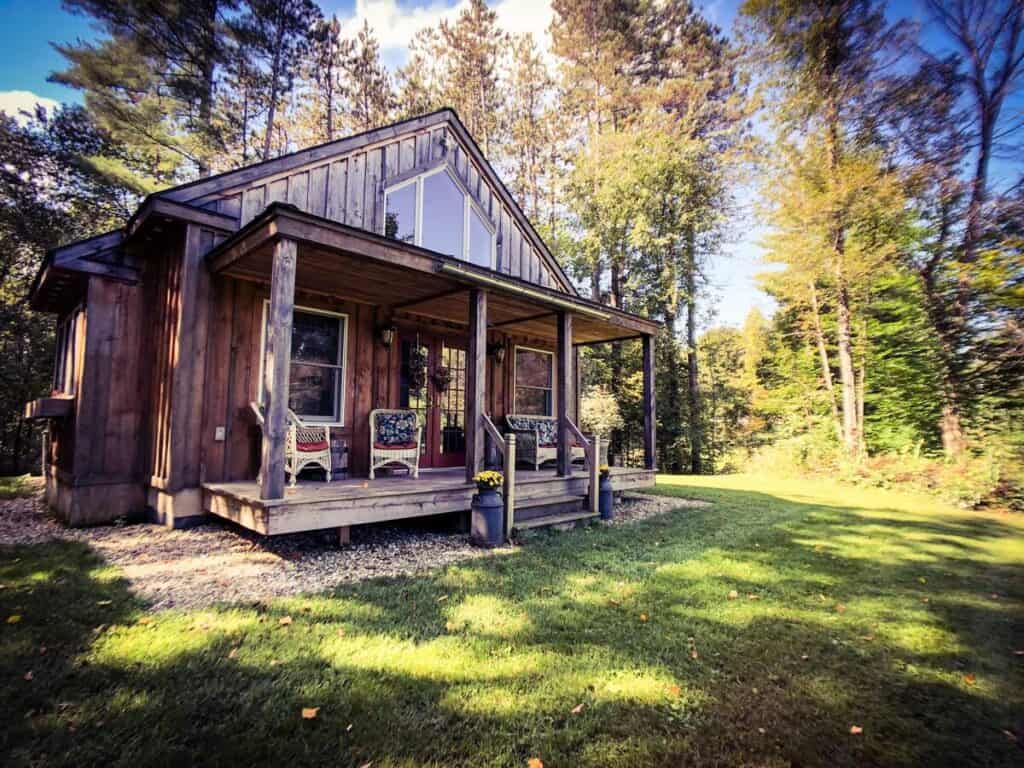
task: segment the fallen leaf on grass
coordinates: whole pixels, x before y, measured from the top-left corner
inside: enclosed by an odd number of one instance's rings
[[[679,685],[671,685],[668,689],[669,694],[674,697],[679,697],[681,694],[681,689]]]
[[[108,606],[112,604],[112,600],[99,600],[101,601],[97,601],[96,605],[99,606]]]
[[[337,632],[337,636],[340,637],[345,637],[346,635],[346,630],[343,628],[339,628]]]
[[[1019,656],[1024,656],[1024,649],[1021,649],[1014,651],[1014,655]]]
[[[609,599],[609,603],[613,606],[617,606],[615,607],[621,606],[621,601],[613,599]]]
[[[302,708],[301,715],[303,719],[316,719],[319,711],[319,707],[311,707],[307,708]]]
[[[153,621],[151,617],[144,617],[139,618],[137,624],[145,626],[151,625]]]
[[[539,758],[533,757],[535,758],[530,758],[527,762],[527,768],[544,768],[543,762]]]
[[[345,730],[347,732],[351,732],[353,725],[351,722],[350,724],[348,724]]]
[[[748,600],[759,600],[761,596],[754,594],[748,594],[747,596]]]
[[[1018,739],[1017,735],[1011,731],[1005,729],[1001,732],[1012,742],[1017,743]]]
[[[808,659],[810,658],[808,654],[803,654],[800,658],[804,661],[810,660]]]
[[[869,634],[861,636],[861,639],[865,641],[870,642],[874,640],[874,635],[872,634]]]
[[[738,591],[736,590],[731,590],[728,594],[728,598],[729,600],[733,600],[738,599],[739,595]]]
[[[23,675],[23,679],[26,681],[32,681],[34,677],[34,675],[32,671],[30,671],[32,670],[28,671]]]
[[[648,620],[648,615],[645,613],[641,613],[639,616],[639,620],[642,622],[647,622]]]
[[[289,615],[283,617],[279,619],[279,626],[285,626],[292,625],[293,621],[292,617]]]
[[[359,766],[359,768],[369,768],[373,765],[373,761],[369,761]],[[364,484],[364,487],[366,487],[366,484]]]
[[[921,584],[926,584],[927,582],[926,578],[922,577],[918,577],[920,578],[918,579]]]
[[[846,610],[846,606],[840,603],[836,604],[835,608],[836,612],[840,613],[844,613]]]
[[[849,733],[852,735],[859,735],[863,733],[863,729],[861,726],[853,725],[850,728]]]
[[[767,732],[766,731],[763,727],[760,727],[756,730],[758,730],[759,734],[763,735]]]
[[[976,680],[975,676],[972,674],[966,674],[963,679],[965,683],[970,686],[975,684]]]
[[[229,660],[230,659],[236,659],[238,655],[238,648],[236,647],[231,649],[228,655]]]
[[[571,713],[573,715],[579,715],[583,711],[585,707],[585,703],[581,703],[576,706],[572,708]]]
[[[699,658],[699,656],[698,652],[696,648],[692,648],[690,653],[691,657],[691,658],[695,660]]]
[[[6,621],[7,624],[14,624],[18,623],[22,620],[22,616],[17,614],[9,616]]]

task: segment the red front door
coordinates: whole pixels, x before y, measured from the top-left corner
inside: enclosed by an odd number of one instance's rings
[[[424,428],[421,458],[421,467],[449,467],[465,465],[465,399],[466,353],[464,344],[445,337],[418,333],[400,335],[399,407],[415,409]]]

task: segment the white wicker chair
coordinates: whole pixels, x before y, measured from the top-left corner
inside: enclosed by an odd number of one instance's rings
[[[297,476],[306,466],[315,465],[325,470],[326,482],[330,482],[332,473],[330,441],[330,430],[328,426],[303,422],[292,410],[288,408],[288,429],[285,446],[285,472],[291,476],[290,485],[294,487],[297,481]],[[264,424],[264,407],[254,402],[249,404],[262,428]]]
[[[376,409],[370,412],[370,464],[369,475],[370,479],[375,479],[375,470],[389,464],[396,463],[406,466],[413,478],[418,478],[419,460],[421,451],[422,429],[415,411],[407,409]],[[411,415],[416,423],[413,440],[402,440],[398,442],[390,442],[381,439],[379,417],[386,415]]]

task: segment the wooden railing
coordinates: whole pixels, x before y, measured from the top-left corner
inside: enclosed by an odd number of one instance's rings
[[[572,420],[567,420],[567,425],[574,438],[584,447],[585,459],[589,477],[589,503],[590,511],[595,514],[599,512],[598,498],[599,492],[600,446],[601,439],[599,435],[593,435],[592,439],[587,438]]]
[[[505,521],[505,538],[510,541],[514,524],[515,494],[516,437],[512,432],[503,436],[486,413],[481,416],[485,432],[492,445],[502,457],[503,479],[503,491],[502,495]]]

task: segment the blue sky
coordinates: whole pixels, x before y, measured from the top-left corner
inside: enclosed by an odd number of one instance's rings
[[[28,106],[36,100],[80,101],[79,93],[47,81],[48,74],[63,67],[63,59],[50,44],[95,36],[88,20],[63,11],[59,0],[0,0],[0,88],[0,109],[11,111]],[[714,322],[739,325],[750,309],[756,307],[769,315],[772,310],[771,300],[756,288],[755,274],[765,269],[757,242],[763,232],[749,216],[748,205],[742,206],[722,255],[714,260],[708,274],[712,288],[707,306],[701,308],[702,315],[714,312]],[[404,61],[407,42],[418,29],[436,24],[441,18],[452,18],[458,13],[460,0],[319,0],[325,14],[335,13],[352,30],[367,19],[381,40],[385,62],[393,68]],[[548,0],[491,0],[502,26],[512,32],[533,32],[537,39],[544,42],[551,14]],[[731,28],[740,0],[710,0],[701,4],[706,16],[727,31]],[[918,0],[890,3],[890,13],[920,17],[920,6]],[[937,42],[933,31],[928,31],[926,39],[931,45]],[[741,200],[752,201],[751,190],[742,191]],[[1011,170],[1005,165],[995,169],[997,174]]]

